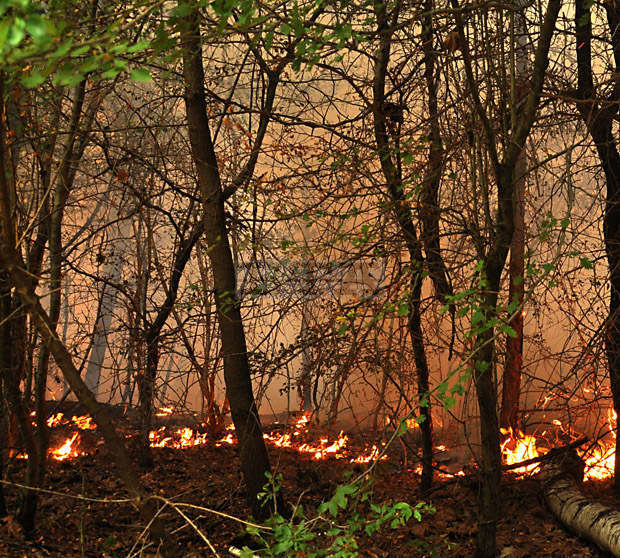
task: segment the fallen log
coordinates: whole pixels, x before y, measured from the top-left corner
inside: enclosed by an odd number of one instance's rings
[[[558,521],[571,531],[592,542],[605,551],[610,553],[615,557],[620,557],[620,511],[593,501],[583,496],[579,489],[582,482],[585,464],[573,448],[555,455],[553,459],[542,462],[539,477],[543,484],[543,492],[547,505]]]

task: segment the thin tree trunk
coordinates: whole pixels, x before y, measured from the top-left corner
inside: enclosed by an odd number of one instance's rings
[[[6,404],[7,399],[4,390],[4,379],[8,374],[12,374],[11,365],[12,360],[10,351],[11,333],[10,329],[11,293],[10,286],[7,275],[3,272],[0,276],[0,480],[4,478],[4,472],[7,462],[9,447],[8,427],[9,423],[8,408]],[[4,495],[4,485],[0,484],[0,518],[5,517],[8,512]]]
[[[400,10],[394,9],[391,23],[384,2],[376,2],[375,7],[379,38],[379,50],[375,65],[375,73],[373,87],[373,108],[375,137],[382,170],[386,180],[388,193],[392,202],[395,218],[408,251],[410,262],[410,281],[408,299],[408,329],[413,349],[420,409],[419,414],[423,448],[420,488],[424,492],[432,485],[433,471],[432,418],[429,394],[429,370],[427,361],[421,324],[420,309],[423,258],[421,244],[418,238],[410,208],[406,200],[399,161],[400,155],[398,145],[391,149],[389,137],[391,132],[397,145],[400,132],[400,118],[388,118],[385,97],[385,82],[390,56],[392,37]]]
[[[78,399],[82,403],[98,425],[106,443],[106,447],[117,466],[119,476],[125,485],[144,521],[151,524],[150,530],[155,539],[163,543],[169,537],[160,519],[156,518],[157,507],[142,486],[122,440],[117,433],[109,416],[104,408],[99,405],[80,377],[79,372],[73,363],[71,355],[55,333],[55,327],[50,318],[43,308],[35,291],[37,279],[30,274],[15,247],[15,228],[13,224],[11,198],[5,165],[5,129],[0,118],[0,274],[7,277],[17,296],[30,316],[47,350],[54,359]],[[28,458],[37,461],[37,452],[40,446],[35,443],[29,426],[30,422],[19,395],[19,386],[15,381],[14,374],[7,374],[3,379],[3,387],[16,411],[21,430],[22,437],[26,442],[26,450],[32,452]],[[0,73],[0,102],[4,102],[4,93],[2,76]]]
[[[235,272],[225,219],[224,197],[214,147],[212,142],[204,88],[204,76],[199,13],[195,12],[190,15],[187,28],[183,30],[183,67],[186,87],[185,98],[188,128],[192,154],[198,175],[203,204],[204,236],[209,249],[209,258],[213,274],[216,306],[220,328],[225,380],[232,418],[237,436],[243,474],[246,486],[248,501],[256,518],[263,519],[272,511],[257,499],[267,481],[266,475],[271,469],[253,393],[245,336],[239,302],[237,298]]]
[[[161,331],[174,307],[177,298],[180,281],[193,249],[205,229],[201,221],[193,229],[187,238],[182,239],[175,253],[170,281],[166,288],[166,298],[159,310],[157,315],[148,328],[145,337],[145,341],[147,349],[146,376],[145,382],[141,383],[140,398],[141,431],[140,435],[141,461],[142,466],[152,466],[152,460],[148,436],[152,422],[154,388],[159,362],[159,342]],[[146,390],[144,395],[142,389]]]
[[[428,97],[429,150],[428,155],[428,165],[421,192],[420,199],[421,204],[420,213],[422,227],[420,236],[423,243],[429,275],[433,283],[437,299],[444,303],[453,295],[453,290],[449,280],[446,266],[441,254],[440,237],[440,217],[439,192],[444,164],[445,153],[443,147],[439,118],[437,61],[438,52],[434,46],[434,27],[433,20],[434,0],[425,0],[422,33],[422,47],[424,58],[424,71]],[[450,354],[454,342],[455,326],[455,305],[450,303],[449,308],[452,324],[452,332],[450,346]]]
[[[527,95],[519,105],[519,118],[512,122],[501,160],[498,151],[498,141],[486,109],[482,105],[478,82],[474,76],[474,64],[466,35],[466,26],[457,0],[450,0],[453,8],[459,47],[462,52],[465,73],[475,111],[481,123],[486,137],[488,156],[493,167],[497,186],[497,216],[494,223],[490,221],[491,233],[489,249],[482,256],[480,311],[483,317],[476,325],[486,327],[477,337],[473,375],[480,412],[481,453],[478,532],[476,550],[476,558],[494,558],[496,554],[496,526],[501,511],[501,458],[497,409],[497,388],[495,378],[494,328],[488,326],[490,320],[497,318],[497,303],[502,273],[514,231],[514,208],[515,168],[533,124],[539,103],[548,62],[548,54],[562,0],[549,0],[535,54],[530,85]]]
[[[500,416],[500,427],[517,431],[519,427],[519,406],[523,360],[524,318],[522,308],[524,293],[525,223],[525,198],[526,176],[528,163],[526,150],[524,148],[519,155],[515,167],[513,216],[514,228],[510,249],[509,272],[509,302],[517,304],[517,310],[509,324],[515,332],[515,336],[506,336],[506,354],[503,378],[501,411]],[[514,51],[514,76],[512,112],[513,125],[518,113],[519,105],[526,96],[527,78],[527,26],[523,7],[514,12],[514,27],[516,35]]]
[[[576,0],[575,16],[577,64],[578,75],[577,106],[589,133],[595,144],[604,173],[607,187],[605,203],[603,232],[609,268],[610,284],[610,297],[605,344],[614,408],[620,414],[620,155],[613,134],[613,121],[617,114],[620,91],[617,83],[611,96],[600,105],[594,100],[594,85],[591,56],[592,28],[589,3],[582,0]],[[620,67],[620,7],[614,2],[605,5],[616,70]],[[616,495],[620,494],[620,422],[617,420],[614,487]]]

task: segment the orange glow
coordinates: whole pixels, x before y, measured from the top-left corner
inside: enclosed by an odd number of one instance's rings
[[[150,447],[157,448],[165,447],[179,449],[208,444],[207,434],[202,434],[188,427],[179,428],[171,435],[166,435],[166,427],[164,426],[157,430],[149,432]]]
[[[584,477],[587,480],[602,480],[612,478],[614,474],[617,414],[614,409],[610,407],[607,414],[609,427],[613,437],[609,442],[605,443],[601,441],[595,446],[586,452],[578,451],[579,454],[585,462],[586,465]]]
[[[60,461],[65,460],[69,458],[73,458],[83,454],[73,447],[74,443],[78,440],[79,434],[77,431],[73,436],[65,441],[62,446],[56,449],[52,450],[50,454],[52,458]]]
[[[501,444],[501,449],[503,458],[506,465],[512,465],[522,461],[538,457],[539,455],[536,445],[536,437],[531,435],[527,435],[518,430],[515,436],[512,430],[500,429],[501,433],[508,436],[505,441]],[[513,472],[520,474],[524,474],[533,471],[539,467],[536,463],[514,469]]]
[[[323,459],[328,456],[331,455],[335,457],[339,457],[339,454],[346,445],[348,441],[348,437],[341,432],[340,433],[338,439],[330,444],[329,439],[327,438],[321,438],[318,445],[314,445],[306,443],[300,445],[297,449],[298,452],[303,453],[309,453],[313,454],[313,459],[318,460]]]
[[[63,413],[58,413],[53,415],[47,419],[47,426],[51,428],[52,428],[59,426],[62,422],[66,422],[65,421]]]
[[[264,433],[264,439],[268,444],[281,448],[288,448],[301,454],[307,454],[314,460],[321,460],[331,458],[360,464],[387,459],[387,455],[381,455],[381,449],[376,444],[355,452],[349,445],[349,438],[342,431],[335,440],[325,436],[316,441],[309,441],[308,430],[312,413],[303,413],[286,432]],[[616,424],[617,416],[614,410],[610,407],[607,419],[613,438],[601,441],[586,451],[576,449],[586,464],[584,480],[602,480],[612,478],[614,473]],[[188,427],[179,428],[172,431],[163,426],[148,433],[151,447],[181,449],[214,443],[205,434]],[[500,446],[504,463],[510,465],[538,457],[545,451],[536,447],[537,436],[501,429],[506,438]],[[50,449],[49,457],[61,461],[85,454],[76,448],[80,432],[76,432],[56,449]],[[71,422],[80,430],[93,430],[97,427],[89,415],[71,417]],[[233,425],[226,426],[226,435],[215,442],[214,446],[233,445],[237,443]],[[62,413],[57,413],[48,418],[47,425],[53,428],[70,423]],[[535,463],[512,470],[516,474],[524,474],[536,471],[540,465]],[[555,419],[551,422],[565,434],[571,433],[570,427],[565,427],[560,420]],[[465,472],[461,470],[455,473],[437,472],[439,478],[446,478],[456,476],[463,476]],[[157,416],[169,416],[174,411],[169,406],[158,409]],[[420,425],[414,419],[409,419],[405,421],[409,428],[416,428]],[[435,449],[440,452],[447,450],[446,445],[438,445]],[[14,457],[18,459],[27,459],[27,454],[21,453]],[[418,474],[422,467],[418,466],[412,470]],[[544,438],[545,430],[540,436]]]
[[[96,425],[92,421],[92,417],[89,415],[84,415],[82,416],[73,416],[71,420],[79,429],[84,430],[92,430],[96,429]]]
[[[380,450],[377,446],[373,444],[368,453],[356,457],[349,460],[352,463],[368,463],[372,461],[376,461],[377,459],[382,460],[387,460],[387,455],[380,456]]]
[[[173,409],[170,407],[160,407],[155,414],[155,416],[160,417],[170,416],[173,412]]]

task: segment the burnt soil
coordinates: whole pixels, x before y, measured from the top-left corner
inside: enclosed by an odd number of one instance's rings
[[[81,495],[100,500],[124,499],[127,495],[95,431],[82,432],[82,448],[88,455],[61,462],[51,460],[44,488],[61,494],[41,494],[36,533],[27,539],[12,516],[0,520],[0,557],[84,556],[88,557],[155,556],[155,550],[148,547],[141,536],[143,527],[132,507],[126,503],[84,502],[68,496]],[[394,530],[387,527],[370,537],[359,536],[360,556],[372,558],[422,556],[451,557],[472,556],[476,529],[477,484],[469,478],[438,482],[426,500],[435,507],[436,513],[424,516],[420,522],[412,518],[405,526]],[[154,448],[155,465],[152,470],[143,472],[142,480],[153,492],[175,501],[197,505],[242,518],[248,517],[249,511],[244,502],[237,450],[235,446],[210,444],[184,449]],[[503,515],[498,527],[498,547],[503,558],[544,557],[598,557],[606,556],[591,545],[566,531],[558,525],[544,505],[537,480],[505,476],[503,489],[504,501]],[[323,500],[329,498],[348,471],[363,472],[364,466],[333,458],[317,461],[292,449],[269,447],[274,470],[282,474],[284,494],[289,502],[299,502],[310,515]],[[403,501],[413,504],[419,501],[417,476],[403,464],[402,447],[397,444],[387,460],[377,465],[372,500],[377,503]],[[206,511],[184,509],[186,513],[203,532],[221,556],[228,556],[229,543],[242,532],[238,523]],[[207,545],[177,513],[168,509],[162,513],[182,556],[213,556]],[[610,504],[611,482],[585,484],[585,492]],[[19,482],[23,479],[25,460],[12,460],[9,470],[9,481]],[[52,431],[52,444],[72,431],[61,427]],[[5,493],[13,510],[17,496],[17,489],[6,487]],[[128,438],[136,431],[128,424],[121,428]],[[363,442],[353,437],[352,444]]]

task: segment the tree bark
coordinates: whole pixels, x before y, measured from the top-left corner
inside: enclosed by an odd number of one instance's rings
[[[422,471],[420,483],[420,491],[426,491],[431,487],[433,475],[433,433],[431,406],[429,396],[429,369],[427,360],[421,323],[420,304],[424,262],[421,243],[418,238],[411,211],[405,196],[401,167],[399,163],[400,151],[398,143],[401,125],[394,119],[388,119],[385,96],[385,83],[390,56],[392,37],[399,15],[399,7],[395,8],[390,19],[384,2],[376,2],[375,7],[379,40],[379,50],[376,58],[373,88],[373,110],[375,139],[389,197],[392,203],[394,215],[409,254],[410,277],[408,299],[408,329],[413,349],[417,378],[417,388],[420,407],[420,429],[422,437]],[[394,136],[395,146],[390,145],[390,133]]]
[[[420,198],[421,208],[420,215],[422,224],[421,237],[424,247],[429,276],[433,282],[437,299],[444,304],[453,293],[452,285],[449,280],[447,268],[441,254],[439,223],[440,219],[439,192],[444,164],[445,152],[443,146],[439,120],[437,63],[438,53],[434,46],[434,27],[433,20],[434,0],[425,0],[424,8],[425,12],[422,24],[422,47],[424,58],[424,71],[428,97],[429,146],[427,171],[423,183]],[[452,302],[449,306],[452,324],[452,329],[449,353],[451,357],[455,333],[455,306]]]
[[[209,249],[208,254],[213,274],[216,306],[220,329],[226,389],[239,446],[241,465],[246,487],[248,502],[256,519],[263,519],[275,510],[268,508],[273,502],[261,503],[257,498],[267,481],[266,474],[271,470],[267,451],[262,434],[262,429],[253,393],[244,329],[236,288],[236,277],[225,218],[224,196],[214,147],[212,141],[206,104],[199,12],[195,11],[189,17],[182,32],[183,68],[185,79],[185,99],[187,120],[191,149],[198,176],[203,206],[204,237]]]
[[[183,238],[178,247],[174,257],[170,281],[166,288],[166,297],[154,320],[148,325],[145,336],[145,342],[147,353],[145,373],[139,383],[140,411],[140,461],[142,466],[150,467],[153,463],[149,440],[149,433],[152,422],[154,391],[159,359],[159,348],[161,331],[174,307],[177,298],[179,285],[186,265],[189,260],[193,249],[203,232],[204,226],[201,221],[193,229],[187,238]]]
[[[492,229],[488,250],[483,254],[480,281],[481,296],[480,307],[482,318],[475,326],[484,328],[476,338],[476,352],[473,374],[480,414],[481,449],[479,507],[479,526],[476,550],[476,558],[494,558],[496,554],[496,526],[501,511],[501,458],[497,409],[497,387],[495,381],[495,358],[494,327],[489,326],[489,320],[497,319],[497,303],[502,274],[514,231],[514,212],[515,169],[534,120],[539,103],[548,62],[548,54],[562,0],[549,0],[536,50],[529,92],[519,105],[519,119],[513,120],[501,159],[498,150],[498,140],[486,110],[482,105],[478,84],[474,76],[474,65],[466,36],[466,26],[457,0],[451,0],[455,18],[459,47],[462,51],[464,68],[474,108],[486,136],[488,155],[494,171],[497,188],[497,217],[491,225]]]
[[[5,136],[2,121],[0,118],[0,275],[6,278],[30,316],[46,348],[54,359],[74,393],[94,419],[104,438],[106,447],[117,467],[119,476],[124,483],[143,519],[147,523],[151,522],[151,532],[154,538],[163,543],[168,536],[161,520],[156,518],[157,506],[142,486],[122,440],[116,431],[111,419],[104,408],[98,404],[92,393],[83,382],[69,352],[56,333],[54,324],[43,308],[35,291],[37,279],[30,274],[16,249],[15,242],[15,231],[11,209],[11,196],[6,178],[5,159]],[[3,384],[17,410],[23,437],[27,440],[27,450],[33,449],[29,459],[35,460],[39,449],[32,436],[29,426],[29,417],[22,407],[19,395],[19,385],[15,384],[13,375],[9,374],[4,377]],[[0,103],[4,100],[3,81],[0,73]]]
[[[618,111],[618,102],[620,98],[620,85],[616,81],[610,98],[603,101],[600,105],[594,98],[594,85],[591,56],[592,28],[590,16],[590,4],[582,0],[577,0],[575,12],[576,43],[578,79],[577,95],[577,107],[591,137],[595,144],[604,174],[607,188],[605,201],[603,230],[610,277],[610,297],[606,331],[605,345],[614,409],[620,414],[620,155],[613,134],[613,121]],[[617,3],[613,2],[605,5],[616,70],[620,67],[620,8]],[[617,420],[614,487],[616,495],[620,495],[620,422]]]
[[[521,388],[521,376],[523,361],[524,318],[522,308],[524,293],[525,223],[525,193],[527,164],[527,152],[523,148],[517,159],[514,172],[515,178],[514,187],[513,216],[514,228],[510,248],[509,273],[509,302],[517,304],[517,310],[508,324],[515,331],[515,337],[508,335],[506,339],[506,355],[504,368],[500,420],[500,427],[516,432],[519,428],[519,404]],[[514,127],[520,104],[526,96],[527,76],[527,26],[523,7],[514,12],[514,27],[516,35],[514,51],[514,83],[512,87],[512,119]]]
[[[584,464],[573,449],[562,453],[550,461],[543,462],[539,476],[543,483],[543,492],[547,505],[558,521],[571,531],[582,537],[595,543],[599,548],[615,557],[620,557],[620,511],[608,507],[584,497],[578,488],[583,478]]]

